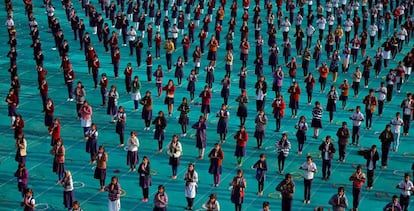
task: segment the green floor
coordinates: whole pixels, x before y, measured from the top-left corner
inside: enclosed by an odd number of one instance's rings
[[[237,104],[235,100],[239,92],[236,73],[232,74],[232,84],[229,102],[230,115],[228,140],[223,146],[225,153],[221,186],[217,188],[211,187],[213,179],[208,173],[209,160],[196,161],[197,154],[195,146],[194,130],[190,130],[188,136],[181,139],[183,146],[183,156],[177,180],[170,180],[171,171],[166,154],[156,154],[157,145],[152,132],[143,131],[144,124],[141,118],[141,112],[133,112],[133,103],[125,90],[122,72],[128,61],[134,64],[134,75],[138,75],[142,80],[142,95],[147,89],[156,94],[155,84],[146,83],[145,67],[137,68],[135,64],[135,57],[128,56],[129,47],[121,47],[120,79],[114,79],[109,54],[105,54],[102,44],[98,44],[96,35],[92,35],[92,41],[102,63],[101,73],[106,72],[109,76],[109,85],[117,85],[120,94],[119,105],[125,106],[128,117],[126,131],[137,130],[141,145],[139,151],[140,157],[147,155],[150,159],[153,171],[153,185],[150,190],[151,200],[158,184],[164,184],[170,200],[167,210],[183,210],[186,205],[184,194],[184,183],[182,179],[188,163],[194,162],[199,176],[198,191],[194,206],[199,209],[211,193],[217,193],[222,209],[233,209],[228,184],[236,173],[236,160],[233,155],[235,144],[232,137],[240,122],[236,116]],[[32,59],[31,39],[22,1],[14,2],[14,19],[17,30],[18,69],[21,82],[21,102],[17,112],[22,114],[25,124],[24,132],[28,143],[27,167],[30,175],[29,187],[34,189],[37,206],[35,210],[64,210],[62,196],[63,188],[56,184],[56,175],[52,173],[52,157],[49,153],[50,148],[49,144],[50,138],[44,125],[40,98],[37,86],[35,63]],[[45,56],[45,67],[48,71],[49,95],[54,101],[56,107],[55,117],[61,118],[63,138],[67,153],[65,167],[72,172],[75,185],[75,195],[84,210],[105,210],[107,206],[107,194],[98,192],[99,181],[93,179],[93,166],[88,164],[89,156],[85,151],[85,142],[82,138],[82,128],[76,119],[75,102],[66,102],[67,95],[63,80],[58,52],[50,50],[54,45],[52,35],[48,33],[46,16],[39,2],[35,1],[34,14],[40,26],[40,36]],[[249,114],[246,124],[250,137],[243,167],[247,181],[246,195],[242,210],[259,210],[263,201],[269,201],[273,210],[280,210],[280,198],[274,187],[284,178],[277,173],[277,163],[274,145],[282,133],[273,132],[275,125],[270,106],[274,93],[270,91],[271,83],[270,67],[265,66],[264,70],[269,87],[269,93],[265,108],[269,121],[264,142],[264,150],[255,150],[256,142],[254,138],[255,98],[254,84],[256,79],[252,62],[254,58],[254,46],[249,56],[247,91],[250,100],[249,107]],[[122,210],[152,210],[152,203],[141,203],[141,190],[138,185],[138,173],[129,173],[126,164],[126,150],[117,147],[118,137],[115,133],[115,126],[109,123],[110,117],[106,115],[106,108],[100,107],[101,100],[99,90],[93,90],[92,76],[88,75],[83,53],[78,50],[80,44],[74,39],[60,2],[55,2],[56,15],[59,19],[66,38],[70,43],[70,58],[76,73],[76,81],[83,81],[87,94],[87,99],[93,107],[93,122],[98,123],[99,135],[99,144],[105,145],[109,155],[107,181],[113,175],[119,176],[119,181],[124,192],[121,201]],[[303,174],[297,169],[305,160],[307,154],[311,154],[321,171],[321,160],[318,149],[321,140],[311,139],[312,130],[308,130],[308,136],[303,155],[296,155],[297,145],[294,126],[297,120],[290,119],[290,110],[286,109],[286,116],[282,121],[281,131],[288,133],[293,146],[285,167],[285,172],[293,173],[296,189],[292,210],[312,210],[318,206],[328,206],[327,201],[339,186],[345,186],[350,208],[352,207],[352,184],[348,179],[358,164],[365,164],[365,160],[356,154],[359,148],[349,146],[346,163],[333,162],[331,180],[327,182],[321,180],[321,173],[316,174],[312,189],[311,204],[303,204]],[[374,189],[370,191],[363,189],[360,210],[364,211],[374,208],[378,210],[391,200],[391,196],[400,192],[393,187],[403,178],[404,172],[409,172],[414,157],[412,136],[402,137],[399,153],[390,153],[389,169],[376,171]],[[19,210],[20,194],[17,190],[17,183],[13,175],[18,163],[14,161],[15,153],[13,135],[7,115],[7,104],[2,102],[0,133],[3,142],[0,146],[0,188],[7,191],[0,191],[0,210]],[[379,143],[378,136],[385,126],[394,116],[395,112],[400,111],[399,106],[406,93],[413,90],[414,82],[412,78],[403,85],[401,94],[394,93],[393,101],[386,105],[383,117],[374,116],[372,131],[362,130],[361,144],[364,148]],[[216,132],[217,119],[214,114],[220,107],[222,100],[219,95],[221,87],[219,83],[224,74],[224,43],[218,53],[218,60],[215,74],[216,82],[213,86],[212,113],[208,122],[207,153],[219,138]],[[350,98],[346,111],[339,110],[335,113],[334,124],[328,124],[328,113],[324,114],[323,121],[324,127],[319,137],[330,135],[334,137],[337,129],[342,121],[347,121],[351,113],[347,110],[362,104],[362,96],[367,95],[367,89],[362,88],[359,99]],[[0,42],[5,45],[0,50],[0,84],[1,96],[5,97],[9,86],[8,59],[7,32],[5,28],[0,31],[1,35]],[[270,166],[263,196],[257,197],[257,183],[255,179],[255,170],[251,168],[261,153],[267,153],[269,167]],[[165,144],[172,135],[181,133],[177,122],[179,112],[175,111],[168,120]],[[306,95],[301,94],[299,116],[304,115],[310,120],[312,106],[306,105]],[[183,96],[189,97],[185,81],[182,87],[177,89],[175,109]],[[194,123],[200,115],[200,107],[194,103],[191,107],[190,124]],[[238,42],[240,34],[236,33],[234,72],[240,68]],[[379,79],[370,78],[369,88],[377,88],[385,78],[385,70]],[[154,113],[160,110],[167,111],[162,98],[154,101]],[[201,71],[197,86],[196,96],[201,91],[205,80],[205,73]],[[314,101],[318,100],[326,104],[325,95],[315,91]],[[289,81],[286,77],[282,92],[287,100]],[[80,18],[85,18],[78,1],[73,1]],[[154,61],[154,67],[160,63],[166,69],[164,51],[162,51],[162,59]],[[350,74],[340,74],[337,82],[350,78]],[[180,45],[173,57],[173,62],[182,52]],[[183,69],[187,76],[192,66],[191,62]],[[175,77],[172,72],[166,74],[165,79]],[[253,40],[253,25],[249,23],[251,30],[250,36]],[[207,64],[206,54],[203,58],[202,67]],[[1,19],[6,21],[6,14],[3,9]],[[390,67],[395,67],[398,62],[390,61]],[[349,72],[353,72],[357,65],[351,65]],[[225,24],[230,15],[227,7]],[[410,45],[404,45],[404,52],[408,51]],[[279,44],[283,35],[277,34]],[[374,51],[369,49],[367,55],[373,55]],[[403,55],[399,54],[396,61],[401,60]],[[314,73],[314,62],[311,62],[311,69]],[[197,39],[190,51],[199,43]],[[226,23],[222,35],[227,32]],[[298,81],[304,81],[299,73]],[[266,52],[264,59],[266,63],[268,56]],[[304,84],[300,83],[304,94]],[[264,53],[269,48],[264,47]],[[300,66],[301,58],[297,60]],[[240,27],[239,20],[236,27]]]

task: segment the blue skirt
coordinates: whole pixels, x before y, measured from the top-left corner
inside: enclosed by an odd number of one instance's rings
[[[136,151],[128,151],[127,154],[127,165],[136,165],[138,162],[138,152]]]
[[[73,206],[73,202],[75,201],[74,199],[74,195],[73,191],[64,191],[63,194],[63,203],[66,209],[67,208],[72,208]]]
[[[244,157],[246,154],[246,147],[238,146],[237,145],[235,151],[234,155],[237,157]]]

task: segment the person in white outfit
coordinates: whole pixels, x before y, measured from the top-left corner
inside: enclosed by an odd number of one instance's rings
[[[193,163],[190,163],[188,166],[187,172],[186,172],[184,177],[185,183],[185,196],[187,201],[187,205],[186,210],[191,210],[193,209],[194,199],[196,197],[198,178],[198,174],[195,170],[195,167]]]

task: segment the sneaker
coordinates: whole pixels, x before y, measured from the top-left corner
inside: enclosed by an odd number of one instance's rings
[[[307,199],[306,204],[310,204],[310,200],[308,200]]]
[[[131,168],[127,171],[130,172],[132,171],[132,168]]]
[[[303,200],[303,203],[306,204],[307,202],[307,200]]]
[[[181,133],[181,137],[186,137],[187,133],[183,133],[182,135]]]

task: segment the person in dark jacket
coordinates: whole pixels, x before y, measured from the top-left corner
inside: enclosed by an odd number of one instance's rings
[[[391,144],[394,140],[393,133],[392,135],[391,129],[391,125],[387,124],[385,129],[381,133],[379,137],[380,140],[382,144],[381,143],[381,148],[382,152],[381,159],[382,169],[387,169],[388,155]]]
[[[374,180],[373,181],[374,176],[374,172],[376,168],[376,163],[379,159],[379,154],[377,151],[377,147],[376,145],[372,145],[370,150],[369,150],[365,153],[364,158],[366,159],[367,177],[367,189],[370,190],[373,188],[373,184]]]

